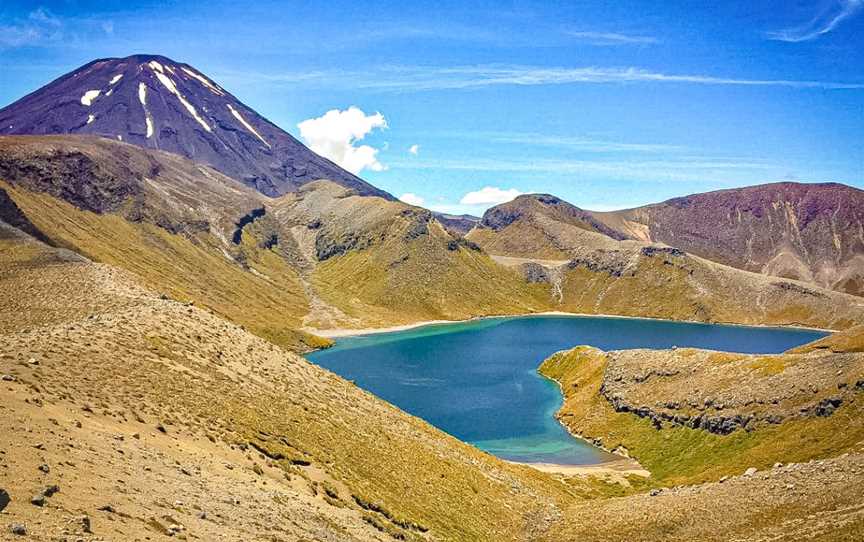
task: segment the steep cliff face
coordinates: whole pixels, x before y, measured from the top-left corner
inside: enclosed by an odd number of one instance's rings
[[[668,244],[721,263],[752,271],[814,283],[823,287],[857,295],[864,295],[864,191],[836,183],[814,184],[777,183],[699,194],[674,199],[661,203],[628,210],[593,214],[597,219],[632,238]]]

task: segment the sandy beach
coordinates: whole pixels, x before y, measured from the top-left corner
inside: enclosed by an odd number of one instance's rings
[[[578,476],[589,475],[594,476],[617,475],[626,476],[633,475],[643,477],[650,477],[650,472],[642,467],[638,462],[632,459],[623,458],[603,463],[587,465],[562,465],[546,463],[526,463],[514,462],[514,463],[528,466],[547,473],[560,474],[571,476]]]
[[[304,331],[323,337],[333,339],[353,336],[366,335],[403,331],[434,324],[449,324],[470,322],[478,320],[520,317],[547,316],[594,317],[616,319],[629,319],[719,325],[746,327],[761,327],[797,329],[835,333],[837,330],[794,325],[769,325],[745,324],[726,322],[704,322],[692,320],[673,320],[660,318],[606,314],[577,313],[561,311],[545,311],[532,313],[480,316],[462,320],[430,320],[401,325],[373,328],[341,328],[327,329],[305,328]]]

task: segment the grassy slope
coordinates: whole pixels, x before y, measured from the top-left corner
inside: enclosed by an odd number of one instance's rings
[[[117,215],[87,212],[45,194],[31,192],[0,181],[0,185],[38,228],[58,245],[76,251],[93,260],[124,268],[140,276],[147,286],[177,299],[193,301],[247,327],[253,332],[277,344],[291,348],[314,347],[327,343],[321,339],[290,329],[299,327],[299,319],[308,308],[295,271],[272,252],[258,249],[248,239],[244,239],[246,249],[254,253],[249,263],[266,278],[244,270],[224,256],[217,241],[206,234],[199,234],[193,239],[171,234],[163,229],[146,223],[132,223]]]
[[[515,272],[495,263],[486,255],[462,246],[453,251],[447,248],[450,238],[437,223],[430,223],[430,234],[403,242],[399,236],[390,237],[385,243],[324,261],[315,270],[315,284],[322,297],[347,313],[379,325],[398,324],[431,319],[463,319],[475,316],[532,312],[548,308],[547,296],[542,288],[526,284]]]
[[[660,253],[653,256],[640,255],[626,259],[631,263],[619,274],[579,266],[565,271],[562,286],[564,294],[562,309],[574,312],[619,314],[629,316],[647,316],[667,319],[767,325],[797,325],[831,329],[846,329],[864,319],[864,306],[857,297],[812,287],[781,287],[787,281],[726,267],[691,255],[674,256]]]
[[[842,333],[838,333],[830,335],[824,338],[790,350],[789,352],[796,353],[802,353],[827,349],[834,353],[849,352],[864,352],[864,324],[862,324],[851,328]]]
[[[610,449],[622,446],[650,471],[659,485],[673,485],[715,480],[725,475],[739,474],[749,467],[766,468],[777,462],[801,462],[816,458],[832,457],[852,449],[864,439],[864,415],[861,402],[845,405],[829,417],[797,419],[776,426],[762,427],[750,432],[739,430],[725,436],[679,426],[656,429],[649,420],[627,413],[617,413],[599,392],[607,362],[606,353],[591,347],[579,347],[555,354],[544,362],[540,369],[541,374],[558,382],[564,391],[565,401],[557,416],[569,429],[588,438],[600,438],[604,446]]]

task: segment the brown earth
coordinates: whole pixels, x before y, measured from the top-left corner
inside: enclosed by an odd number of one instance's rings
[[[591,214],[595,219],[632,239],[664,243],[720,263],[747,270],[814,283],[822,287],[857,295],[864,295],[864,191],[837,183],[807,184],[783,182],[692,195],[673,199],[660,203],[628,210]]]

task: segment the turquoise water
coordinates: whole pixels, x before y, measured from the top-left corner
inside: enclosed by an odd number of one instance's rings
[[[338,339],[334,347],[306,355],[309,360],[355,382],[359,386],[460,439],[505,459],[526,462],[543,462],[574,465],[598,463],[611,458],[608,454],[570,435],[553,417],[563,401],[556,384],[540,376],[536,371],[542,360],[557,351],[585,343],[606,350],[633,348],[667,348],[678,345],[748,353],[777,353],[821,337],[826,333],[805,330],[701,324],[639,319],[568,316],[529,316],[478,320],[464,323],[431,325],[404,331]]]

